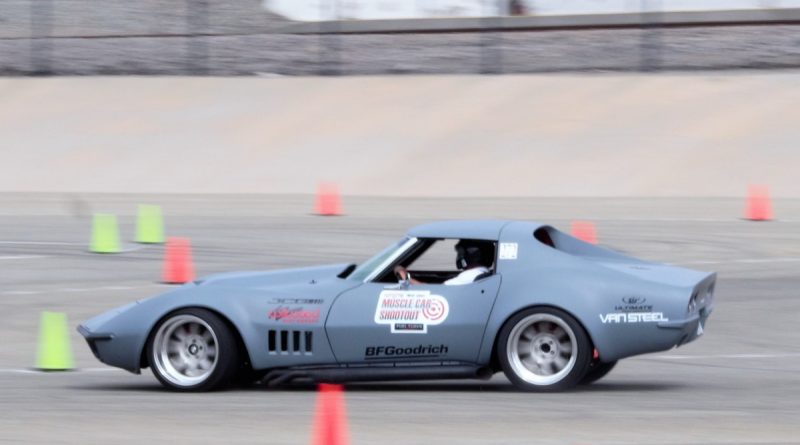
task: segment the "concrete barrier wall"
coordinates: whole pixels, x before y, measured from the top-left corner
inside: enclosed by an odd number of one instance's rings
[[[335,181],[345,194],[415,196],[741,196],[749,182],[769,184],[775,196],[800,197],[797,105],[800,101],[799,73],[757,74],[440,76],[313,78],[103,78],[0,79],[0,192],[219,193],[312,193],[319,181]]]

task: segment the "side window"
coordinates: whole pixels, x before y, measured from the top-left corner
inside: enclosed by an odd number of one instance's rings
[[[440,272],[447,271],[455,272],[457,268],[455,261],[456,256],[455,249],[455,244],[459,241],[455,239],[446,239],[436,241],[419,257],[409,266],[410,270],[432,271],[436,271]]]

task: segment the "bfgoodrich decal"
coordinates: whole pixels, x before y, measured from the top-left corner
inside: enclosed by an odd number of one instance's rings
[[[386,324],[390,325],[392,333],[427,333],[428,325],[438,325],[445,321],[449,313],[449,303],[443,296],[433,294],[425,290],[412,291],[404,290],[384,290],[380,294],[374,318],[374,322],[378,324]]]
[[[367,360],[385,358],[431,358],[446,355],[448,351],[448,347],[445,344],[435,345],[421,345],[408,347],[388,346],[367,346],[365,352],[365,357]]]

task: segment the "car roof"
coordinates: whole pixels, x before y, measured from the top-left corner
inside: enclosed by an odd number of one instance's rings
[[[408,230],[408,236],[420,238],[445,238],[497,240],[503,227],[510,223],[516,223],[508,220],[452,220],[448,221],[439,221],[416,226]],[[524,224],[529,224],[533,227],[537,227],[541,224],[533,223],[521,223]]]

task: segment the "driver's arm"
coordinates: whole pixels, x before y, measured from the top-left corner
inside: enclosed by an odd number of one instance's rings
[[[396,278],[397,276],[398,280],[405,281],[409,275],[407,269],[400,265],[398,265],[393,268]],[[415,279],[412,276],[409,281],[410,284],[425,284],[425,283]]]

